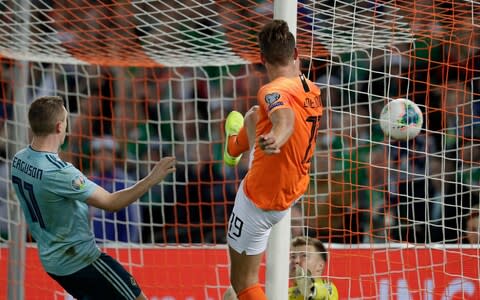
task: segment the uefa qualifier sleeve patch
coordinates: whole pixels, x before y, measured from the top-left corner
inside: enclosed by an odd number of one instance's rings
[[[264,95],[266,96],[265,97],[265,101],[267,105],[268,111],[270,111],[275,107],[283,105],[284,103],[280,101],[277,100],[279,100],[281,96],[279,93],[275,92]]]
[[[73,189],[79,191],[85,188],[85,182],[86,182],[85,178],[83,174],[78,174],[74,176],[74,177],[71,181],[71,185]]]

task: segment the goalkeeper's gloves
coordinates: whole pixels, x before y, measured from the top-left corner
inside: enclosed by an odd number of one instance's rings
[[[301,267],[297,265],[296,268],[296,282],[297,288],[302,295],[304,295],[305,300],[306,299],[313,299],[316,295],[315,281],[309,269],[307,272]]]

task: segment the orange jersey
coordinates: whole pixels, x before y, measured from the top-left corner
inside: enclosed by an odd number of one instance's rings
[[[269,118],[270,114],[279,109],[290,109],[294,112],[295,118],[294,131],[288,140],[280,149],[280,154],[266,155],[259,147],[255,147],[253,158],[250,168],[244,180],[244,190],[247,196],[260,208],[266,210],[285,210],[296,200],[305,193],[309,183],[309,177],[310,161],[314,151],[320,116],[322,115],[323,109],[320,98],[320,89],[310,81],[301,75],[293,78],[280,77],[265,85],[259,90],[257,98],[260,108],[258,112],[258,120],[256,128],[256,140],[261,135],[269,133],[273,125]]]

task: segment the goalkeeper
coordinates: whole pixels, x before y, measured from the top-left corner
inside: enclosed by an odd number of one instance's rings
[[[323,273],[328,257],[327,252],[323,244],[320,240],[308,237],[296,237],[291,241],[290,258],[290,278],[293,278],[294,284],[289,290],[289,300],[302,300],[306,299],[313,300],[336,300],[339,298],[337,289],[335,285],[322,277]]]
[[[322,276],[328,257],[326,249],[321,241],[308,237],[296,237],[291,241],[290,260],[290,278],[294,281],[294,285],[289,288],[289,300],[338,300],[339,298],[337,289],[334,284],[322,278]],[[234,291],[230,286],[223,296],[223,300],[238,300]]]

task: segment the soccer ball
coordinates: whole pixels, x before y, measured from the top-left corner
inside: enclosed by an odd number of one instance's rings
[[[421,130],[423,123],[423,116],[421,111],[417,104],[416,104],[410,100],[403,98],[397,98],[385,105],[380,114],[380,126],[385,135],[397,140],[407,140],[412,139],[418,135]]]

